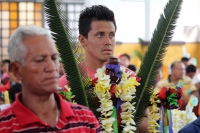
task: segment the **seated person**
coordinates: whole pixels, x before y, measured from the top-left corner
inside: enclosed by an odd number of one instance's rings
[[[187,76],[183,76],[184,72],[184,66],[181,62],[177,61],[173,62],[175,63],[172,63],[171,67],[172,71],[171,75],[170,75],[166,78],[163,79],[158,82],[154,91],[154,93],[158,93],[163,86],[164,88],[164,86],[168,88],[169,87],[176,86],[176,85],[182,88],[183,90],[183,95],[182,97],[183,101],[183,105],[181,109],[184,109],[187,104],[191,94],[194,94],[196,97],[196,95],[193,93],[197,91],[197,90],[196,86],[192,83],[191,79]]]

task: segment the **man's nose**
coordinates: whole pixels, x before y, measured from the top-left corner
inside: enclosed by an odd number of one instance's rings
[[[105,40],[104,44],[107,45],[111,45],[111,38],[109,36],[105,36]]]
[[[56,69],[56,65],[55,61],[51,60],[53,59],[48,59],[47,63],[46,64],[46,70],[49,71],[55,71]]]

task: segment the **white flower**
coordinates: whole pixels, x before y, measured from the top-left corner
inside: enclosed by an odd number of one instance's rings
[[[116,86],[116,92],[115,94],[116,98],[120,98],[122,102],[121,107],[122,111],[120,115],[122,120],[121,123],[124,128],[123,127],[123,132],[127,132],[131,133],[135,131],[137,129],[136,128],[133,115],[136,111],[134,107],[135,103],[129,103],[135,98],[136,88],[134,88],[140,84],[137,82],[135,77],[128,78],[133,73],[129,71],[127,72],[126,73],[126,68],[122,66],[120,68],[121,72],[122,70],[122,75],[121,82],[117,85]],[[97,69],[97,73],[95,74],[95,78],[98,78],[97,82],[94,88],[94,91],[96,95],[100,100],[100,107],[96,110],[101,113],[101,117],[99,118],[101,125],[104,130],[103,132],[108,133],[113,132],[113,128],[112,125],[115,120],[116,119],[111,117],[111,116],[113,112],[113,107],[114,109],[113,103],[111,99],[110,86],[111,88],[110,81],[110,76],[106,74],[106,70],[105,65],[104,67]]]

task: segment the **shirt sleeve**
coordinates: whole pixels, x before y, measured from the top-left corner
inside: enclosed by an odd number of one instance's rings
[[[191,80],[189,90],[192,92],[196,91],[198,89],[196,87],[192,82]]]
[[[91,111],[92,114],[90,115],[94,117],[93,118],[91,122],[95,124],[95,127],[93,129],[92,128],[90,133],[102,133],[101,127],[98,120],[97,119],[93,113]]]

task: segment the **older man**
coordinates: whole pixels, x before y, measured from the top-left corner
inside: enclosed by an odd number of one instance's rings
[[[0,133],[8,133],[15,132],[19,133],[54,132],[65,133],[94,132],[92,133],[101,132],[99,124],[97,120],[91,111],[86,107],[81,106],[76,104],[69,103],[61,99],[58,94],[53,93],[57,91],[57,87],[59,75],[59,62],[58,60],[59,56],[55,47],[53,40],[45,29],[34,26],[24,26],[17,29],[12,35],[9,42],[8,46],[8,50],[9,56],[11,60],[11,70],[13,73],[22,83],[23,91],[17,97],[15,102],[13,103],[11,107],[7,109],[0,113]]]

